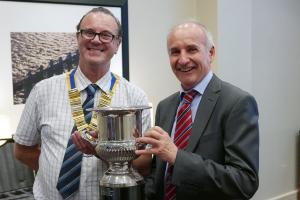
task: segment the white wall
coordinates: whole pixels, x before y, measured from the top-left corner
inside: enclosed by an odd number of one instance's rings
[[[251,0],[245,0],[241,1],[237,0],[231,0],[223,1],[219,0],[218,3],[218,22],[219,50],[218,48],[219,55],[218,59],[219,61],[218,74],[220,74],[224,80],[227,80],[236,85],[247,91],[252,92],[252,76],[251,53]]]
[[[260,187],[253,199],[296,199],[297,181],[297,158],[299,154],[297,152],[297,133],[300,128],[300,110],[299,106],[300,98],[300,63],[299,59],[300,51],[300,28],[299,24],[300,14],[300,1],[294,0],[246,0],[242,1],[236,0],[220,0],[218,4],[219,64],[219,75],[224,79],[237,85],[242,88],[251,92],[256,98],[259,106],[260,116]]]
[[[290,0],[286,1],[278,0],[255,0],[253,3],[253,27],[252,31],[253,35],[253,57],[252,59],[254,76],[253,85],[255,89],[255,93],[260,103],[261,111],[261,142],[262,146],[261,153],[261,179],[262,185],[257,197],[267,197],[274,196],[296,190],[297,186],[296,182],[297,172],[297,166],[296,159],[298,155],[296,135],[300,127],[300,110],[299,106],[300,98],[300,62],[299,58],[300,52],[300,28],[299,24],[300,14],[300,1],[296,0]]]

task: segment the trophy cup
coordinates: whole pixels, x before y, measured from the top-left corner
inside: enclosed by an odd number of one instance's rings
[[[144,144],[139,144],[135,142],[135,138],[142,136],[142,110],[152,108],[148,106],[141,106],[137,107],[105,107],[92,109],[97,115],[97,124],[98,138],[95,149],[98,156],[108,165],[108,169],[100,180],[100,199],[107,200],[144,200],[144,181],[142,176],[137,171],[132,168],[131,162],[137,157],[135,153],[135,149],[144,149],[146,145]]]

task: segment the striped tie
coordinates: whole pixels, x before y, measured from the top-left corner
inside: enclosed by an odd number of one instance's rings
[[[184,94],[183,98],[183,102],[177,114],[176,125],[175,129],[174,142],[179,149],[184,149],[187,147],[188,141],[191,131],[193,120],[192,122],[192,117],[191,104],[193,100],[193,99],[197,93],[198,92],[193,90],[189,92]],[[173,166],[167,165],[168,166],[166,175],[165,180],[166,178],[165,187],[166,192],[165,195],[165,200],[175,200],[176,198],[176,188],[175,186],[171,184],[171,180],[173,171]]]
[[[80,180],[81,166],[82,156],[82,152],[78,151],[73,143],[72,138],[70,137],[64,157],[57,184],[57,188],[60,194],[62,195],[63,199],[67,199],[79,189]],[[88,111],[86,111],[86,109],[91,108],[93,108],[94,104],[94,96],[96,91],[98,87],[96,84],[91,84],[85,89],[87,92],[87,97],[85,101],[82,106],[83,107],[84,115],[86,123],[90,123],[92,115],[92,112]],[[74,125],[72,132],[73,133],[76,129],[77,131],[76,125]]]

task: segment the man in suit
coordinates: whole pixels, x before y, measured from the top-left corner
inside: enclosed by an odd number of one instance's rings
[[[182,85],[180,91],[166,98],[158,104],[156,114],[156,126],[151,129],[136,141],[151,144],[151,148],[136,151],[137,154],[154,154],[152,165],[152,172],[147,181],[146,188],[146,193],[148,200],[175,199],[179,200],[196,199],[213,200],[240,199],[250,199],[258,188],[259,144],[258,113],[257,105],[253,96],[230,84],[219,79],[211,70],[211,66],[215,53],[215,49],[211,35],[204,26],[197,22],[190,21],[175,26],[170,32],[167,39],[167,44],[170,64],[175,75]]]

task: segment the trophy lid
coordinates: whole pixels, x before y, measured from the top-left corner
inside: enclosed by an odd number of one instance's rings
[[[133,113],[147,109],[149,109],[152,107],[150,106],[142,105],[140,106],[121,106],[109,107],[111,106],[105,107],[99,107],[87,109],[87,111],[94,111],[98,113],[114,114],[118,114]]]

